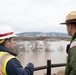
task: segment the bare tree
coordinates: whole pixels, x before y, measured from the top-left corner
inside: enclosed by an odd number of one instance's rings
[[[25,47],[23,41],[22,40],[18,40],[17,42],[16,40],[14,47],[14,51],[17,53],[25,51]]]
[[[59,46],[58,51],[63,52],[64,48],[61,44],[60,47]]]
[[[36,40],[31,40],[33,41],[29,41],[31,45],[31,48],[29,48],[33,51],[36,51],[37,53],[39,42]]]
[[[50,44],[49,44],[47,39],[43,41],[43,43],[45,47],[45,51],[47,52],[51,50],[50,48]]]

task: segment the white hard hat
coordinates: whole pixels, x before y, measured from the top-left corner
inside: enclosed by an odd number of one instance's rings
[[[0,39],[4,39],[17,36],[11,27],[10,27],[6,25],[1,25],[0,28]]]

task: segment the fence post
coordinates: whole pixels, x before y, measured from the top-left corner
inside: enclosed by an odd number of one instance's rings
[[[51,60],[47,60],[47,75],[51,75]]]

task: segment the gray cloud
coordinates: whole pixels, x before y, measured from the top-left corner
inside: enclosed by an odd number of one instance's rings
[[[75,5],[76,1],[74,0],[75,1],[71,0],[0,0],[0,25],[6,24],[12,27],[13,27],[13,29],[17,32],[37,31],[41,32],[39,31],[45,32],[49,32],[53,31],[58,32],[66,32],[65,26],[63,26],[61,27],[59,23],[64,21],[65,20],[65,16],[71,11],[76,9],[75,6],[76,8],[76,3]]]

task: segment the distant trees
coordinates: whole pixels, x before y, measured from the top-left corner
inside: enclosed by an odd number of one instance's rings
[[[15,52],[18,53],[21,51],[22,51],[22,52],[26,50],[26,48],[23,42],[23,40],[19,40],[15,42],[14,49]]]
[[[51,48],[51,44],[48,39],[46,39],[42,41],[40,40],[41,41],[37,40],[30,40],[26,41],[22,40],[16,40],[14,51],[18,53],[21,52],[25,52],[23,51],[27,52],[31,52],[29,51],[34,52],[42,51],[43,53],[43,51],[47,52],[51,52],[55,51]],[[58,51],[63,51],[64,49],[64,48],[61,44],[59,48],[58,46]]]

